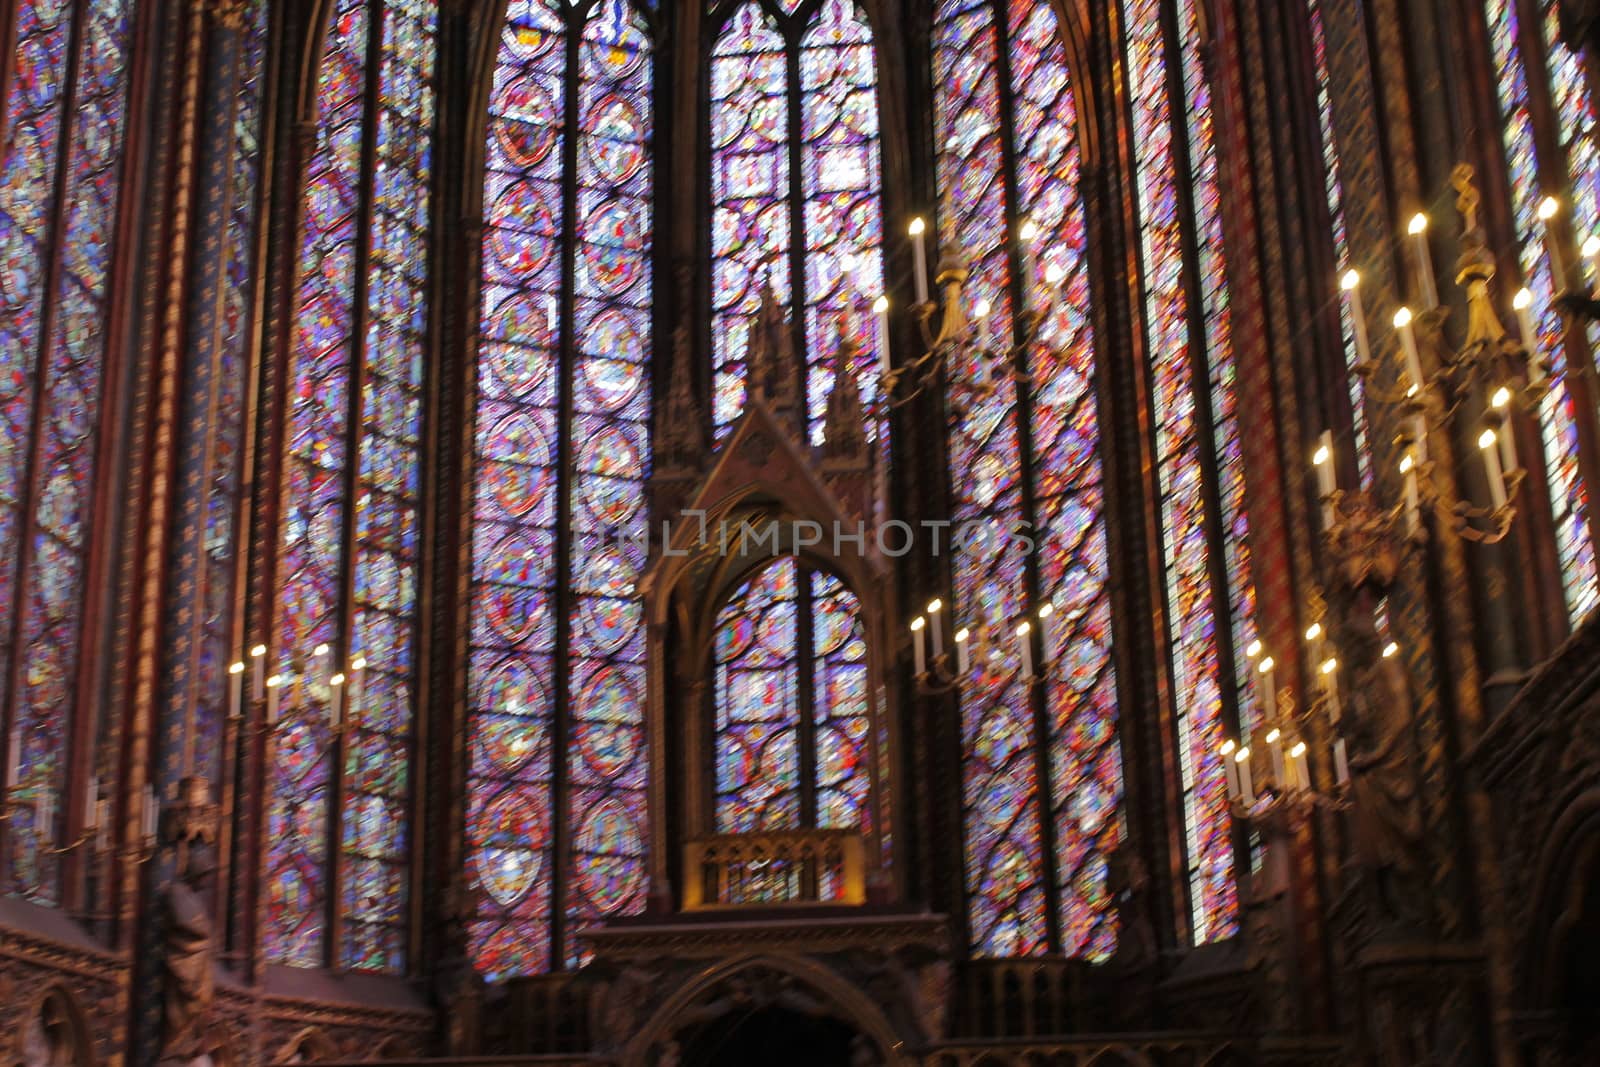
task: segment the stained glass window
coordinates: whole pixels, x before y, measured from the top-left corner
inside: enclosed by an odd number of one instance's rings
[[[474,907],[469,933],[475,966],[490,981],[578,962],[573,930],[604,915],[639,911],[646,894],[644,647],[637,579],[645,563],[640,528],[649,460],[651,245],[652,32],[645,14],[618,0],[563,6],[554,0],[512,0],[506,16],[489,104],[473,514],[468,845]]]
[[[21,746],[20,800],[62,790],[76,680],[86,560],[95,480],[96,430],[101,419],[110,271],[120,198],[133,22],[132,0],[69,3],[21,0],[15,10],[15,48],[2,85],[4,154],[0,167],[0,415],[0,696],[0,719]],[[60,900],[59,859],[39,850],[55,836],[36,834],[34,806],[24,804],[6,828],[5,887],[47,903]]]
[[[1199,13],[1195,0],[1178,0],[1175,40],[1165,33],[1158,0],[1131,0],[1126,6],[1128,68],[1133,105],[1147,341],[1151,369],[1165,570],[1167,633],[1171,654],[1193,941],[1199,945],[1237,932],[1238,914],[1231,822],[1219,749],[1225,735],[1225,688],[1231,686],[1245,737],[1260,717],[1247,677],[1244,650],[1254,638],[1254,599],[1247,540],[1227,288],[1224,271],[1218,182],[1210,94],[1202,64]],[[1218,647],[1229,640],[1240,678],[1223,678]],[[1219,588],[1212,578],[1214,552],[1222,552],[1226,584]],[[1198,418],[1202,406],[1208,408],[1213,432],[1207,441]],[[1170,62],[1178,63],[1180,92],[1173,93],[1168,73]],[[1197,254],[1191,262],[1184,254],[1185,233],[1192,234]],[[1222,531],[1221,544],[1213,544],[1206,530],[1214,520]],[[1200,306],[1190,306],[1191,284]],[[1206,483],[1214,471],[1215,494]]]
[[[417,589],[420,419],[427,318],[426,304],[436,8],[430,0],[338,0],[324,44],[317,86],[317,140],[305,173],[290,381],[286,474],[282,495],[274,669],[281,684],[269,771],[266,955],[275,962],[397,972],[405,967]]]
[[[858,380],[863,402],[871,409],[878,391],[876,332],[866,328],[871,303],[883,291],[880,151],[874,49],[865,15],[849,0],[823,0],[819,7],[769,6],[750,0],[734,8],[720,31],[711,59],[712,353],[714,376],[713,420],[720,437],[744,408],[747,336],[767,284],[805,326],[807,428],[813,443],[821,442],[826,401],[834,379],[833,358],[838,320],[844,314],[856,335]]]
[[[1514,218],[1520,240],[1523,281],[1535,299],[1538,355],[1550,361],[1549,388],[1539,404],[1538,413],[1567,606],[1573,621],[1586,616],[1600,600],[1590,496],[1578,466],[1577,410],[1567,383],[1570,358],[1589,358],[1588,353],[1568,354],[1563,323],[1553,301],[1559,289],[1545,254],[1537,207],[1546,194],[1559,194],[1574,207],[1573,226],[1578,236],[1600,232],[1600,146],[1596,145],[1594,108],[1578,58],[1555,41],[1556,2],[1533,3],[1536,21],[1545,27],[1545,38],[1526,32],[1522,19],[1531,5],[1514,0],[1485,0],[1491,43],[1499,75],[1496,81],[1502,112],[1501,128],[1512,193]],[[1532,93],[1549,94],[1559,122],[1562,145],[1540,149],[1530,108],[1530,97]],[[1547,70],[1529,64],[1526,56],[1546,48]]]
[[[1332,86],[1328,63],[1326,35],[1322,13],[1322,0],[1307,0],[1307,13],[1311,36],[1319,129],[1321,136],[1324,171],[1324,190],[1328,207],[1336,261],[1341,272],[1353,268],[1345,219],[1343,186],[1340,173],[1338,144],[1333,122]],[[1355,452],[1362,486],[1370,488],[1372,480],[1369,434],[1364,387],[1360,379],[1352,372],[1359,359],[1351,306],[1347,299],[1340,302],[1341,332],[1344,344],[1346,379],[1351,406]]]
[[[868,829],[870,714],[865,643],[857,598],[837,578],[785,558],[772,563],[744,583],[718,614],[715,642],[715,829],[726,833],[807,827]]]
[[[955,558],[955,617],[973,625],[978,683],[963,696],[965,842],[969,924],[974,951],[987,957],[1052,953],[1103,960],[1116,948],[1115,922],[1105,884],[1107,855],[1120,839],[1122,782],[1113,666],[1095,381],[1074,96],[1053,9],[1024,0],[944,0],[933,24],[939,188],[948,206],[940,215],[941,245],[960,250],[971,270],[968,289],[984,350],[970,352],[950,369],[953,518],[963,532]],[[1023,679],[1014,631],[1031,615],[1035,662],[1044,664],[1044,686],[1032,690]],[[1045,312],[1035,343],[1024,345],[1024,310]],[[1011,538],[1030,528],[1037,533],[1037,553],[1030,558]]]

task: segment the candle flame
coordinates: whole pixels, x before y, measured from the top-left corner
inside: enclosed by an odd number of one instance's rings
[[[1019,238],[1024,242],[1029,242],[1035,239],[1038,234],[1038,228],[1032,220],[1026,220],[1022,224],[1019,230]]]
[[[250,655],[254,658],[259,658],[264,656],[267,650],[265,644],[255,644],[250,650]]]
[[[1548,222],[1559,212],[1560,204],[1554,196],[1547,196],[1539,204],[1537,212],[1539,220]]]
[[[1313,465],[1320,466],[1328,462],[1331,458],[1331,452],[1325,444],[1317,448],[1312,457]]]
[[[350,665],[352,671],[360,671],[365,669],[367,665],[367,660],[363,657],[357,657]]]
[[[1234,757],[1236,762],[1243,763],[1249,759],[1250,753],[1249,747],[1245,746],[1238,749]]]
[[[343,685],[347,677],[342,673],[334,673],[329,679],[329,685],[335,687]]]
[[[970,634],[968,629],[964,627],[956,631],[954,638],[955,642],[959,644],[964,643],[969,639]]]
[[[328,654],[329,650],[329,646],[325,643],[319,643],[313,650],[313,656],[323,656]]]
[[[1258,640],[1252,640],[1246,648],[1246,655],[1253,658],[1259,655],[1262,649],[1262,643]]]
[[[1305,635],[1306,641],[1315,641],[1322,635],[1323,629],[1320,623],[1314,623],[1307,628]]]
[[[245,664],[241,661],[237,661],[229,665],[228,672],[231,675],[238,675],[243,673],[245,669]]]
[[[932,615],[936,614],[941,611],[943,606],[941,598],[934,598],[927,606],[927,614]]]
[[[1341,287],[1345,292],[1353,291],[1359,287],[1360,281],[1360,273],[1354,269],[1350,269],[1343,274],[1340,281]]]
[[[265,685],[270,688],[276,688],[282,685],[283,680],[281,675],[275,674],[266,679]]]
[[[1337,670],[1338,664],[1337,659],[1330,657],[1321,664],[1321,672],[1325,675],[1331,675]]]
[[[1511,399],[1511,394],[1509,389],[1504,386],[1500,386],[1493,394],[1490,401],[1492,407],[1499,408],[1503,408],[1507,406]]]
[[[1398,467],[1403,474],[1408,473],[1414,468],[1415,464],[1414,457],[1408,452],[1402,459]]]
[[[1270,744],[1275,744],[1281,739],[1281,730],[1275,727],[1267,733],[1265,740]]]
[[[1272,671],[1275,667],[1275,660],[1270,656],[1266,656],[1260,662],[1258,666],[1259,673],[1266,674]]]
[[[985,298],[981,298],[975,303],[974,310],[975,317],[980,319],[989,315],[992,309],[991,302]]]
[[[914,619],[910,625],[911,630],[915,632],[923,629],[925,625],[925,618],[919,617]]]
[[[919,236],[925,232],[926,226],[925,220],[919,216],[912,219],[908,227],[908,234],[913,237]]]
[[[1059,284],[1065,276],[1065,269],[1058,264],[1052,263],[1047,268],[1045,274],[1045,279],[1048,284],[1053,285]]]
[[[1519,311],[1526,310],[1532,306],[1533,302],[1533,295],[1529,289],[1525,287],[1518,290],[1513,299],[1513,308]]]
[[[1220,747],[1220,751],[1223,756],[1226,756],[1233,752],[1236,746],[1236,742],[1230,738],[1224,740]]]
[[[1039,607],[1038,614],[1039,619],[1047,619],[1053,614],[1054,608],[1052,603],[1046,602]]]
[[[1290,751],[1290,755],[1295,758],[1303,757],[1306,753],[1307,747],[1305,741],[1298,741]]]
[[[1397,654],[1400,649],[1398,643],[1391,641],[1386,645],[1382,651],[1383,658],[1391,658]]]
[[[1024,637],[1031,631],[1031,623],[1025,620],[1018,624],[1015,631],[1018,637]]]
[[[1428,218],[1423,212],[1418,212],[1411,217],[1408,224],[1408,233],[1413,236],[1421,235],[1427,230],[1429,222]]]
[[[1394,324],[1397,329],[1403,329],[1410,325],[1413,319],[1413,315],[1411,311],[1408,307],[1402,306],[1395,313],[1393,320]]]
[[[889,302],[886,295],[879,295],[873,303],[872,308],[875,314],[881,315],[887,312],[889,306]]]
[[[1496,445],[1497,439],[1497,435],[1493,429],[1484,429],[1478,438],[1478,445],[1480,449],[1487,450],[1492,448]]]

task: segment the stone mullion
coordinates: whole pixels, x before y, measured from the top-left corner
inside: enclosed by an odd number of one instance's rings
[[[1306,256],[1305,206],[1296,180],[1303,171],[1294,139],[1295,119],[1315,123],[1315,106],[1297,113],[1283,106],[1283,94],[1273,88],[1295,84],[1287,48],[1267,49],[1265,41],[1288,42],[1288,34],[1271,1],[1244,0],[1221,20],[1223,63],[1234,92],[1245,93],[1250,161],[1259,195],[1241,204],[1241,216],[1252,206],[1258,215],[1260,276],[1255,291],[1267,311],[1267,344],[1237,349],[1240,383],[1252,383],[1241,395],[1269,394],[1274,402],[1273,441],[1261,441],[1254,432],[1241,437],[1250,475],[1251,443],[1256,443],[1257,475],[1250,498],[1270,505],[1263,517],[1259,507],[1250,507],[1250,541],[1258,601],[1258,626],[1275,658],[1292,650],[1288,677],[1299,689],[1296,712],[1305,712],[1314,690],[1302,683],[1313,676],[1316,665],[1306,663],[1300,649],[1306,621],[1304,576],[1310,573],[1311,530],[1305,504],[1313,492],[1307,438],[1297,407],[1297,356],[1312,340],[1318,305]],[[1286,841],[1294,852],[1290,867],[1302,874],[1290,881],[1290,912],[1296,919],[1291,933],[1299,939],[1293,956],[1301,1017],[1327,995],[1323,945],[1319,925],[1302,919],[1323,912],[1310,820],[1295,820]],[[1308,720],[1299,732],[1320,752],[1328,751],[1321,720]],[[1298,321],[1290,309],[1302,309]]]
[[[1187,868],[1182,845],[1181,801],[1175,739],[1166,711],[1171,705],[1169,658],[1158,635],[1164,583],[1152,437],[1146,334],[1141,324],[1136,171],[1128,129],[1131,122],[1120,5],[1110,4],[1090,8],[1086,64],[1092,77],[1074,82],[1098,87],[1092,94],[1097,152],[1082,165],[1084,206],[1089,220],[1093,327],[1101,380],[1096,384],[1104,470],[1107,539],[1114,584],[1113,613],[1124,782],[1124,804],[1134,854],[1143,862],[1157,890],[1149,895],[1154,913],[1148,916],[1158,948],[1171,951],[1187,921]]]
[[[184,352],[196,340],[189,335],[190,288],[198,262],[192,231],[197,227],[204,129],[200,111],[205,82],[207,16],[201,0],[189,0],[170,9],[164,65],[177,73],[176,96],[156,120],[169,130],[171,148],[162,180],[151,188],[161,235],[154,247],[159,302],[145,306],[157,323],[153,355],[156,366],[148,435],[140,444],[149,462],[136,536],[142,552],[135,595],[139,620],[131,653],[133,685],[129,710],[136,724],[135,747],[129,754],[129,798],[142,799],[146,773],[164,805],[175,798],[191,724],[189,699],[175,703],[161,701],[164,649],[182,636],[162,623],[176,621],[181,629],[193,619],[183,588],[170,588],[167,567],[174,551],[174,524],[181,520],[178,504],[186,488],[179,485],[182,438],[180,384],[185,383]],[[176,876],[179,849],[168,849],[158,833],[157,852],[131,875],[144,881],[138,900],[137,962],[130,991],[133,1001],[129,1054],[135,1064],[155,1063],[160,1039],[161,997],[150,972],[160,953],[161,923],[157,921],[158,887]],[[169,680],[176,689],[187,684],[187,672],[179,668]],[[138,816],[139,804],[129,803],[129,812]]]

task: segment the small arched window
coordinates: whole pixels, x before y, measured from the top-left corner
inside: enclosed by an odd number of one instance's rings
[[[858,598],[836,577],[785,556],[746,580],[718,613],[713,648],[715,675],[715,830],[726,833],[795,828],[870,829],[869,791],[872,714],[865,638]]]

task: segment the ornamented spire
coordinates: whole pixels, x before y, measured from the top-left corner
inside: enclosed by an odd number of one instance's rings
[[[847,315],[841,315],[839,320],[838,345],[834,363],[834,383],[827,402],[824,423],[823,455],[826,462],[832,463],[857,461],[866,458],[867,446],[862,402],[854,368],[858,358],[860,349]]]
[[[796,404],[796,370],[792,337],[783,304],[773,286],[769,269],[766,280],[761,304],[751,330],[747,352],[747,391],[762,399],[776,415],[793,414]]]

